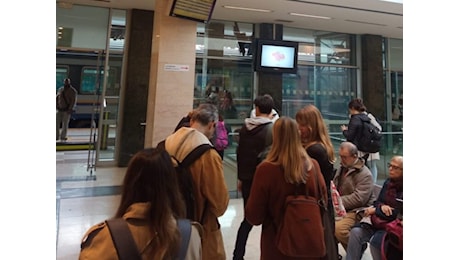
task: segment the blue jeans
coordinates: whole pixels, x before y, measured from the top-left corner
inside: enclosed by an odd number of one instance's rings
[[[370,250],[373,260],[381,260],[381,250],[380,246],[378,247],[375,246],[371,244],[370,246]]]
[[[370,225],[362,224],[360,226],[356,226],[351,229],[350,232],[347,249],[346,250],[346,260],[359,260],[361,259],[365,249],[367,246],[367,242],[369,242],[374,232]]]
[[[369,160],[369,158],[366,162],[366,166],[370,169],[374,183],[374,185],[377,181],[378,172],[377,167],[377,161],[379,160]]]

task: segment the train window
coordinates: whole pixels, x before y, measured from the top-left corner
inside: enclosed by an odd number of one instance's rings
[[[80,94],[94,94],[96,89],[99,89],[98,86],[102,87],[104,70],[99,69],[99,70],[95,67],[83,67],[82,72],[81,79]],[[108,89],[115,88],[113,87],[119,86],[118,81],[116,77],[117,73],[117,68],[110,68],[108,75]],[[100,77],[98,82],[97,71],[101,72],[100,73]]]
[[[103,74],[103,70],[102,69],[98,69],[95,67],[83,67],[81,73],[81,80],[80,93],[83,94],[92,94],[96,93],[95,90],[100,88],[98,87],[102,85],[102,77],[97,78],[97,71],[99,71],[101,76]]]
[[[69,77],[69,66],[57,66],[56,69],[56,91],[62,86],[65,79]]]

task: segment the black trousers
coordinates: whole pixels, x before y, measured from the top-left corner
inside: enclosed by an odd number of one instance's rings
[[[244,259],[246,245],[249,234],[252,229],[253,226],[244,218],[240,225],[238,231],[234,250],[233,255],[233,260],[239,260]],[[242,185],[241,189],[243,200],[244,208],[246,205],[246,203],[249,197],[250,192],[252,184],[252,179],[250,180],[241,180]]]

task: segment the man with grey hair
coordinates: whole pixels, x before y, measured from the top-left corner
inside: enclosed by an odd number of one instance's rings
[[[348,240],[351,228],[353,227],[358,220],[356,214],[357,210],[371,206],[375,199],[373,195],[373,180],[371,172],[365,164],[364,160],[358,156],[358,149],[352,142],[344,142],[340,144],[339,153],[341,161],[339,170],[334,177],[333,181],[339,192],[344,206],[347,213],[341,220],[336,221],[335,226],[335,235],[339,243],[341,243],[345,250],[347,250]]]
[[[227,208],[229,201],[229,196],[228,191],[224,177],[223,166],[221,157],[215,149],[209,149],[190,165],[190,171],[193,180],[195,204],[195,216],[193,220],[198,221],[202,224],[204,230],[202,246],[204,260],[211,259],[226,260],[223,239],[218,218],[224,214]],[[202,104],[190,113],[190,126],[185,126],[180,128],[174,133],[166,138],[164,145],[167,152],[174,157],[181,163],[187,155],[197,147],[203,144],[208,144],[212,146],[210,139],[214,136],[216,124],[218,120],[218,111],[215,105],[209,104]]]

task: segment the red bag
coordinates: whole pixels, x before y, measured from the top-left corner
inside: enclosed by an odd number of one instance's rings
[[[386,226],[390,221],[391,220],[386,220],[379,217],[375,214],[373,214],[372,213],[371,218],[372,225],[375,229],[384,230]]]
[[[394,219],[396,220],[392,221],[386,225],[386,230],[387,234],[386,235],[389,241],[389,243],[402,252],[403,248],[403,227],[402,223],[400,219]]]
[[[381,259],[384,260],[390,259],[387,256],[388,250],[393,250],[395,249],[400,251],[401,253],[403,250],[403,227],[402,223],[400,219],[395,219],[386,225],[386,229],[385,227],[386,232],[383,236],[381,244]],[[388,248],[391,247],[393,248]]]

